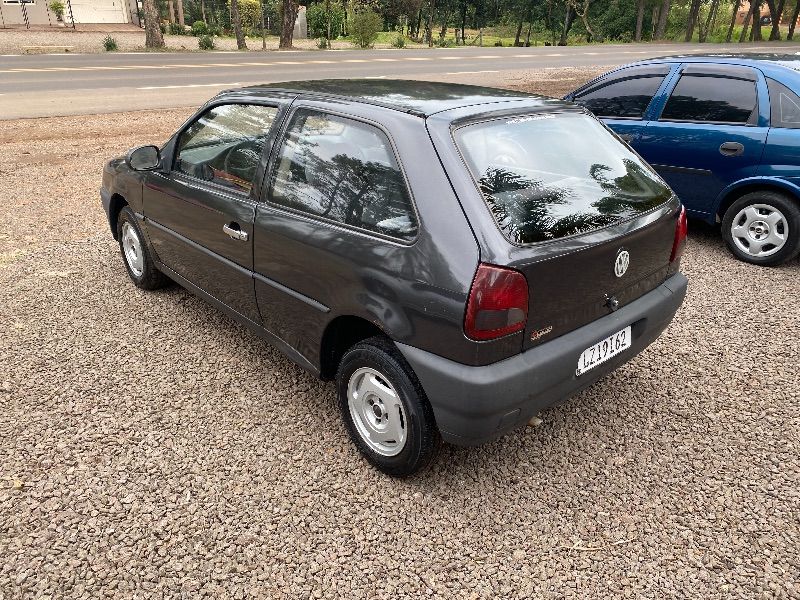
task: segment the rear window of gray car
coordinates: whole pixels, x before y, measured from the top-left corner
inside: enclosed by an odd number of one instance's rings
[[[461,127],[454,132],[455,140],[499,228],[511,242],[519,244],[536,243],[588,232],[615,224],[654,209],[671,199],[672,192],[651,168],[593,117],[582,113],[526,115],[488,121]]]

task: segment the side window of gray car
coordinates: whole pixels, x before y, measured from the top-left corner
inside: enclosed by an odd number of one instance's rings
[[[784,128],[793,128],[800,129],[800,97],[782,84],[772,79],[767,78],[771,108],[771,127]]]
[[[307,109],[299,109],[293,115],[277,157],[271,184],[270,199],[272,203],[339,223],[392,237],[411,241],[417,234],[417,220],[404,178],[389,140],[383,131],[372,125],[351,119]]]
[[[175,162],[175,171],[240,192],[249,193],[252,187],[254,178],[267,136],[277,113],[276,107],[251,104],[226,104],[213,107],[204,113],[182,133],[178,141]]]

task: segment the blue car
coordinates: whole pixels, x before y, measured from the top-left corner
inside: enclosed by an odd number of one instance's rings
[[[682,200],[689,216],[722,225],[722,233],[731,251],[740,259],[758,265],[777,265],[800,255],[800,53],[796,55],[680,56],[648,60],[620,67],[588,83],[564,98],[581,104],[594,113],[655,168]]]

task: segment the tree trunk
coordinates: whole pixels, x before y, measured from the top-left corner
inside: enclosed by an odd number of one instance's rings
[[[279,45],[279,49],[292,49],[292,44],[295,20],[297,15],[297,11],[298,5],[292,0],[283,0],[282,5],[282,18],[281,31]]]
[[[712,0],[712,3],[704,25],[701,24],[700,33],[700,43],[706,43],[708,35],[715,23],[719,4],[719,0]]]
[[[800,0],[797,1],[795,8],[793,12],[792,19],[790,23],[787,38],[787,40],[792,41],[794,33],[796,24],[800,15]]]
[[[145,18],[146,44],[146,48],[161,48],[165,47],[163,36],[161,33],[159,22],[159,13],[156,4],[156,0],[143,0],[143,10]]]
[[[780,21],[785,5],[785,0],[780,0],[776,8],[775,0],[767,0],[768,7],[771,15],[772,27],[769,39],[771,41],[780,41],[781,38],[780,33]]]
[[[698,20],[699,13],[701,2],[701,0],[692,0],[687,26],[687,29],[685,37],[685,42],[689,42],[693,39],[694,30]]]
[[[231,0],[230,3],[231,19],[234,29],[237,42],[237,46],[239,50],[246,50],[247,47],[242,28],[241,20],[238,5],[238,0]]]
[[[566,46],[569,32],[576,16],[576,12],[572,5],[568,4],[566,7],[566,9],[563,26],[558,46]]]
[[[326,14],[326,21],[327,19],[326,28],[326,36],[327,48],[330,49],[331,45],[330,46],[331,38],[331,25],[330,0],[325,0]],[[402,25],[401,28],[402,31]]]
[[[524,18],[520,17],[517,28],[515,37],[514,46],[519,48],[520,44],[520,39],[522,34],[522,30],[524,22]]]
[[[642,33],[644,14],[645,4],[645,0],[637,0],[637,13],[635,33],[635,38],[634,38],[636,42],[641,42],[642,38]]]
[[[465,30],[467,14],[467,0],[462,0],[461,11],[461,33],[462,45],[466,45],[465,36]],[[800,2],[800,0],[797,1]]]
[[[656,29],[655,39],[660,40],[664,38],[666,31],[671,2],[671,0],[663,0]]]
[[[651,20],[651,24],[650,39],[653,40],[655,39],[655,35],[656,25],[659,19],[660,12],[660,8],[658,5],[654,5],[652,9]]]
[[[754,6],[753,17],[751,33],[750,37],[750,41],[763,41],[763,38],[761,28],[761,0],[754,0]]]
[[[530,47],[530,41],[532,30],[532,19],[531,19],[528,24],[527,32],[526,37],[525,43],[525,47]]]
[[[207,20],[205,8],[205,0],[201,0],[200,7],[201,5],[201,14],[203,22],[207,23]]]
[[[182,26],[180,27],[185,27],[185,18],[184,11],[183,0],[176,0],[176,7],[178,22]]]
[[[591,0],[584,0],[583,11],[578,15],[580,16],[585,29],[587,33],[587,43],[591,43],[594,38],[593,30],[590,26],[588,19],[588,13],[589,7]]]
[[[743,23],[743,28],[740,34],[738,42],[743,43],[747,36],[748,28],[750,24],[755,6],[755,2],[756,1],[752,0],[751,3],[750,9],[748,10]]]
[[[170,23],[174,23],[176,22],[175,11],[173,0],[168,0],[168,9],[169,21]]]
[[[434,16],[435,8],[435,0],[429,0],[429,10],[427,19],[426,23],[425,38],[427,41],[429,47],[433,47],[433,41],[432,32]]]
[[[733,10],[728,30],[726,37],[726,43],[730,43],[738,14],[741,4],[741,0],[734,0]]]
[[[261,28],[262,46],[262,50],[266,50],[266,39],[265,20],[263,0],[259,0],[260,22]]]

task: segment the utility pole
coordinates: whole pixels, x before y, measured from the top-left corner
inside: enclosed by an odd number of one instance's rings
[[[261,19],[261,24],[262,46],[262,50],[266,50],[266,45],[265,22],[263,0],[259,0],[260,13]]]

